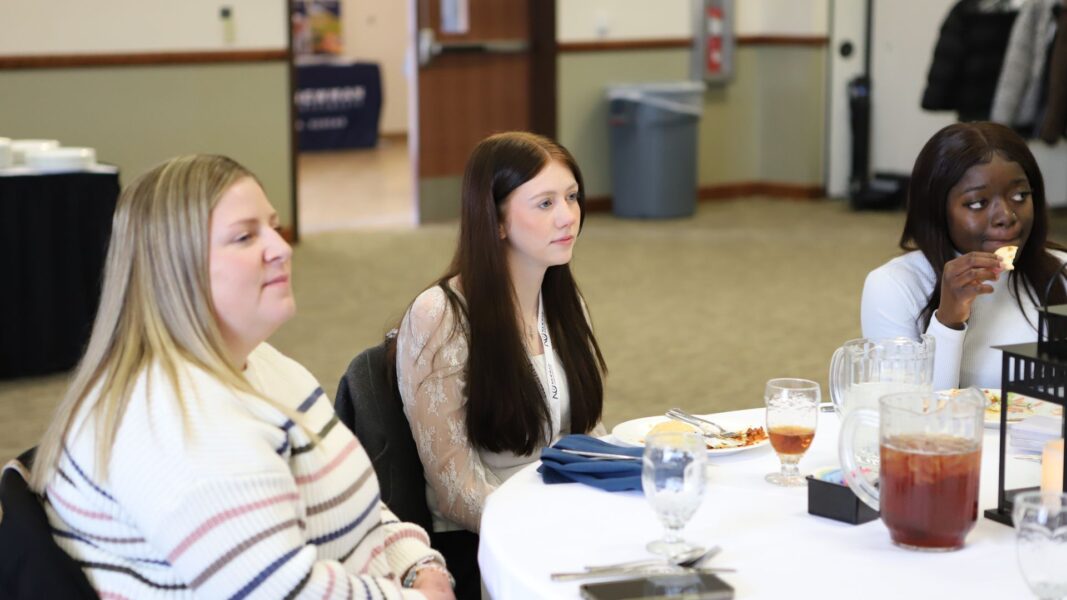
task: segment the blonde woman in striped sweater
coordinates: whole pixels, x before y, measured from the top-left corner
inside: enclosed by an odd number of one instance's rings
[[[255,176],[232,160],[216,156],[186,156],[167,161],[136,180],[123,192],[116,210],[100,305],[89,345],[54,420],[40,443],[32,477],[33,488],[42,494],[57,543],[77,560],[102,598],[279,597],[453,599],[448,573],[420,527],[398,521],[382,503],[369,459],[352,434],[337,422],[330,403],[311,374],[264,342],[295,311],[290,282],[291,249],[276,231],[278,219]]]

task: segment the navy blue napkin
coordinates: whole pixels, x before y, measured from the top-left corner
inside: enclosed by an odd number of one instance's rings
[[[572,434],[562,438],[553,445],[542,449],[541,457],[542,463],[538,470],[542,474],[545,484],[578,482],[608,491],[641,490],[641,476],[643,448],[618,446],[585,434]],[[562,452],[562,449],[586,451],[633,456],[636,460],[614,460],[594,459]]]

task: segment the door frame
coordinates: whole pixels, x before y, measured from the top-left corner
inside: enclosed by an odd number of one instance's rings
[[[830,0],[828,13],[830,38],[827,55],[828,71],[826,96],[827,100],[826,171],[824,177],[827,197],[836,198],[847,197],[849,190],[849,177],[851,170],[852,135],[850,125],[847,83],[852,77],[870,71],[870,41],[868,37],[869,3],[857,0]],[[852,45],[852,54],[848,57],[841,56],[841,45],[847,42]]]
[[[296,107],[295,103],[296,83],[296,74],[295,57],[293,51],[293,27],[292,20],[294,0],[285,0],[286,6],[285,17],[286,21],[285,25],[287,33],[287,45],[286,49],[288,68],[288,98],[289,150],[289,166],[291,185],[290,202],[290,225],[291,229],[282,231],[283,236],[292,244],[299,242],[299,221],[298,198],[299,194],[298,173],[298,134],[296,128]]]
[[[558,52],[556,29],[557,0],[528,0],[529,77],[530,89],[538,91],[530,97],[528,121],[530,131],[555,140],[558,129],[558,80],[557,76]],[[419,165],[418,159],[420,138],[419,124],[418,45],[420,2],[437,0],[408,0],[407,70],[408,82],[408,147],[412,186],[412,208],[416,225],[421,224],[420,204]]]

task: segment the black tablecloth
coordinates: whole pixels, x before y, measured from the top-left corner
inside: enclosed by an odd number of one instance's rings
[[[99,297],[101,277],[119,186],[118,173],[67,173],[43,175],[0,176],[0,352],[0,378],[39,375],[68,369],[78,362],[88,337]]]
[[[377,144],[382,95],[380,67],[372,63],[301,65],[297,67],[297,89],[296,93],[297,123],[300,150],[319,150],[353,148],[371,148]]]

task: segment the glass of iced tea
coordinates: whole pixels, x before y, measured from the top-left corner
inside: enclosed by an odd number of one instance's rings
[[[985,399],[980,391],[970,388],[953,397],[941,396],[926,392],[889,393],[879,399],[879,410],[859,409],[847,415],[842,427],[839,449],[845,477],[852,489],[864,502],[880,511],[893,543],[904,548],[927,551],[948,551],[960,548],[977,520]],[[880,470],[877,488],[861,474],[856,438],[861,426],[879,430]]]
[[[807,484],[797,465],[810,446],[814,438],[821,395],[819,384],[809,380],[793,378],[777,378],[768,381],[765,388],[766,424],[771,444],[779,457],[781,465],[780,471],[768,474],[765,479],[770,483],[783,486],[803,486]]]

